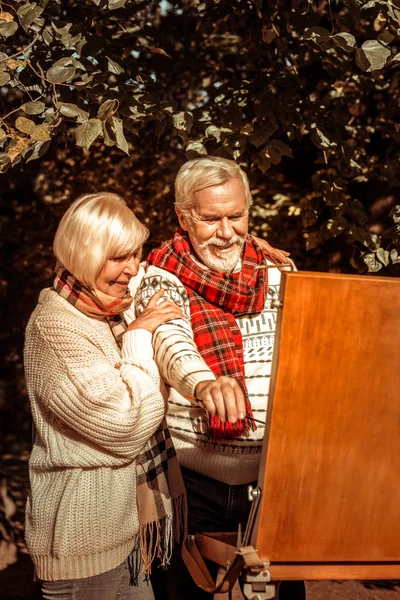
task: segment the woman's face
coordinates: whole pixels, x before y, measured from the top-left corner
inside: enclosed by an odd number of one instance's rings
[[[116,298],[123,298],[127,291],[127,287],[130,279],[138,273],[142,251],[142,246],[132,253],[125,256],[108,259],[95,281],[96,288],[100,291]]]

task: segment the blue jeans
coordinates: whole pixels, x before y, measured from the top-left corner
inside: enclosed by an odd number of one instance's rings
[[[144,580],[143,576],[139,576],[139,586],[133,586],[129,585],[130,579],[130,574],[128,569],[127,560],[118,567],[107,572],[94,576],[81,579],[51,581],[42,581],[42,594],[44,600],[150,600],[154,599],[151,586]]]
[[[240,522],[244,531],[251,505],[247,496],[248,484],[231,486],[188,469],[181,467],[183,477],[187,492],[188,506],[188,524],[189,534],[208,532],[237,531]],[[153,564],[151,579],[155,600],[211,600],[212,595],[200,589],[193,581],[181,557],[181,546],[175,546],[169,567],[165,570],[157,567],[157,563]],[[286,581],[281,584],[279,592],[279,600],[305,600],[305,590],[303,582]],[[210,572],[215,581],[218,571],[218,565],[207,561]],[[254,482],[250,485],[256,486],[258,482]]]

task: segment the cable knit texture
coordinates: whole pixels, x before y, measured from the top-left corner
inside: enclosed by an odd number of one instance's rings
[[[121,353],[107,322],[87,317],[51,289],[41,291],[38,304],[29,321],[26,332],[25,353],[25,369],[36,435],[29,465],[31,489],[26,508],[26,541],[40,579],[49,580],[84,578],[110,570],[122,563],[132,550],[139,528],[136,504],[136,457],[161,421],[165,412],[165,400],[160,390],[159,372],[153,360],[150,332],[139,329],[125,333]],[[129,310],[125,315],[129,323],[134,317]]]
[[[242,337],[246,385],[254,416],[259,422],[256,430],[232,439],[225,438],[216,442],[210,441],[207,432],[208,426],[206,413],[200,406],[190,401],[186,396],[193,396],[197,382],[216,379],[196,349],[191,329],[189,303],[187,292],[176,276],[155,266],[149,266],[139,286],[135,281],[136,290],[135,307],[139,314],[146,306],[152,295],[162,287],[165,291],[165,295],[184,309],[187,320],[179,319],[160,325],[153,337],[154,356],[163,377],[172,387],[170,391],[167,418],[179,461],[181,465],[230,485],[247,484],[257,479],[261,453],[268,399],[277,312],[270,303],[279,296],[280,272],[276,267],[268,270],[268,291],[264,309],[260,314],[252,317],[235,317]]]

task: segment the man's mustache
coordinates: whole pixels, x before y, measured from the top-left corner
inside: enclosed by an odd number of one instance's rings
[[[235,245],[239,245],[242,246],[245,240],[245,237],[236,236],[232,238],[227,242],[224,242],[224,241],[217,238],[212,238],[206,242],[202,244],[199,244],[199,247],[204,248],[205,248],[211,245],[216,246],[222,248],[228,248]]]

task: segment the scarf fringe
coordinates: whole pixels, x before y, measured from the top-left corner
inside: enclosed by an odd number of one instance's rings
[[[228,437],[235,438],[240,437],[245,434],[250,430],[255,431],[257,428],[256,424],[252,418],[252,412],[250,404],[246,397],[247,418],[237,420],[235,424],[228,421],[223,422],[217,415],[208,415],[209,419],[209,429],[208,434],[211,441],[216,441]]]
[[[151,565],[154,559],[158,558],[160,562],[160,566],[165,569],[169,565],[174,544],[187,536],[187,505],[186,494],[182,494],[176,498],[172,499],[172,515],[165,515],[162,519],[154,521],[150,523],[140,525],[139,533],[141,556],[143,562],[142,571],[145,575],[150,575],[151,571]]]

